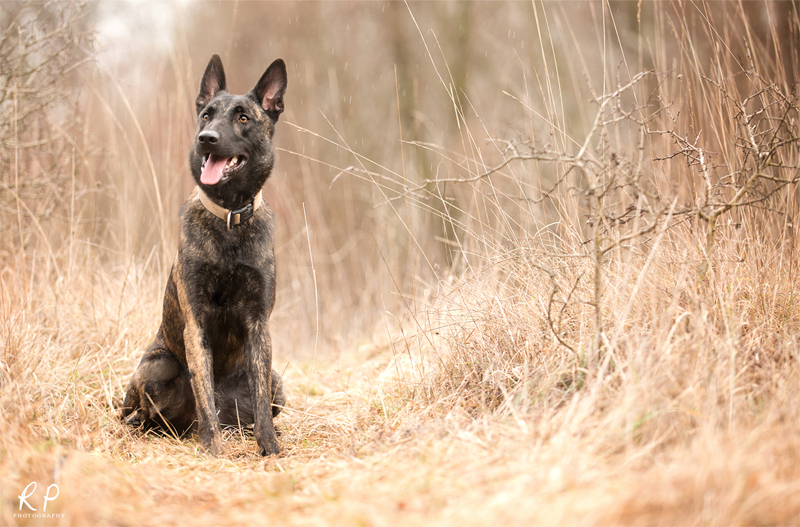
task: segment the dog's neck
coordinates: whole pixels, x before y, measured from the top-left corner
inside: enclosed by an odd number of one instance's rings
[[[228,230],[230,230],[234,227],[243,223],[251,217],[261,207],[263,200],[262,191],[259,191],[255,197],[242,208],[233,210],[222,207],[213,202],[199,186],[196,189],[196,194],[203,205],[207,210],[225,222]]]

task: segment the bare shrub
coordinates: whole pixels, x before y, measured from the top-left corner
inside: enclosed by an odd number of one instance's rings
[[[485,412],[517,415],[544,406],[585,388],[585,399],[606,409],[601,415],[613,416],[612,408],[639,408],[640,418],[655,408],[668,408],[681,393],[665,388],[673,382],[691,391],[701,379],[695,370],[713,371],[719,392],[711,399],[694,401],[730,428],[747,404],[738,394],[741,390],[767,398],[775,395],[775,377],[786,380],[797,364],[797,343],[789,335],[797,325],[795,308],[783,302],[797,294],[795,229],[800,191],[800,122],[798,81],[780,77],[766,81],[768,65],[753,60],[745,70],[715,56],[708,74],[696,59],[687,63],[688,72],[640,72],[603,93],[592,92],[595,113],[584,135],[544,140],[490,140],[502,157],[492,166],[484,159],[464,159],[462,166],[485,166],[460,177],[432,178],[402,190],[402,196],[445,201],[446,185],[472,188],[482,194],[475,205],[462,207],[459,217],[444,218],[462,230],[458,242],[468,255],[461,285],[442,286],[435,309],[444,313],[431,330],[448,335],[435,360],[437,367],[423,394],[447,408],[461,407],[474,416]],[[743,277],[753,271],[771,292],[768,299],[754,291]],[[727,33],[741,31],[737,21],[724,20]],[[783,342],[790,343],[759,350],[759,342]],[[685,98],[687,77],[698,84],[691,86],[692,98]],[[720,219],[729,215],[724,235],[719,235]],[[707,36],[718,33],[709,15]],[[767,260],[779,265],[777,273],[769,273]],[[663,396],[652,397],[655,386],[664,386]],[[634,426],[639,438],[648,418]],[[656,425],[660,438],[675,437]],[[744,48],[758,48],[751,35]],[[695,427],[691,419],[675,429]],[[766,363],[772,376],[762,374]]]
[[[92,32],[86,23],[87,5],[76,2],[30,2],[5,2],[0,6],[2,25],[0,29],[0,238],[6,248],[13,246],[23,251],[31,237],[43,238],[47,245],[58,244],[64,238],[46,234],[45,230],[53,229],[65,234],[64,225],[69,223],[74,194],[83,190],[75,185],[76,167],[93,154],[81,139],[83,110],[79,105],[80,90],[77,70],[92,59]],[[49,219],[57,220],[46,227],[41,223]],[[67,236],[71,226],[66,225]]]

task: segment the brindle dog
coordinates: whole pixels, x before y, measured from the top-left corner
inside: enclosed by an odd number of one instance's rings
[[[262,201],[261,190],[273,167],[275,159],[272,140],[277,121],[284,108],[283,99],[287,84],[286,66],[281,58],[272,63],[249,94],[240,96],[227,94],[225,76],[220,58],[214,54],[205,70],[196,102],[198,122],[195,142],[189,157],[191,171],[198,187],[180,210],[180,244],[165,290],[162,322],[154,340],[145,353],[129,384],[121,415],[128,425],[160,428],[181,434],[197,428],[203,448],[214,456],[220,452],[220,425],[251,425],[262,456],[280,452],[272,420],[286,403],[280,376],[273,370],[269,318],[275,302],[274,216],[269,206]]]

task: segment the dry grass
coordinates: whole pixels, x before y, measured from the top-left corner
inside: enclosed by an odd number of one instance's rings
[[[120,327],[114,320],[118,305],[91,308],[90,297],[41,299],[35,308],[23,307],[5,317],[12,326],[16,361],[6,365],[3,396],[3,524],[178,524],[189,519],[204,524],[274,521],[296,524],[519,524],[795,524],[800,513],[797,424],[798,303],[771,309],[739,264],[732,264],[724,284],[738,287],[718,292],[729,309],[724,328],[714,306],[670,274],[645,289],[624,337],[614,341],[614,368],[584,375],[547,335],[536,300],[546,290],[508,298],[494,279],[457,285],[442,296],[448,328],[426,329],[425,335],[366,345],[337,360],[319,361],[312,376],[308,364],[287,366],[291,408],[278,419],[284,452],[278,460],[258,457],[252,437],[232,431],[226,438],[226,452],[216,460],[202,455],[196,441],[142,435],[120,425],[110,399],[122,395],[123,372],[131,372],[153,326],[146,313],[157,312],[157,291],[143,291]],[[25,521],[14,517],[18,494],[29,481],[56,482],[62,492],[47,511],[65,516],[58,520]],[[658,289],[674,281],[686,298],[681,302],[660,301]],[[121,289],[120,281],[109,280],[95,295],[108,298]],[[771,284],[778,293],[791,284]],[[454,312],[462,301],[471,308]],[[42,496],[30,500],[38,509]]]
[[[284,370],[290,406],[276,419],[283,451],[278,458],[261,458],[248,431],[226,430],[223,455],[207,458],[195,439],[142,434],[121,425],[115,405],[158,325],[161,297],[175,242],[171,219],[192,184],[182,174],[193,125],[187,113],[198,68],[187,47],[177,46],[153,68],[168,79],[152,105],[126,79],[101,68],[83,73],[84,97],[73,135],[50,137],[48,148],[24,147],[24,126],[9,137],[0,175],[0,523],[4,525],[210,525],[282,523],[294,525],[681,524],[800,525],[800,273],[796,226],[800,220],[800,165],[797,4],[745,3],[726,11],[717,4],[625,3],[612,10],[593,2],[575,12],[562,4],[534,3],[528,32],[541,31],[543,54],[529,43],[462,92],[447,91],[443,114],[425,105],[443,94],[439,83],[464,83],[458,57],[448,63],[447,32],[427,32],[426,20],[450,20],[460,6],[390,4],[391,16],[405,16],[435,91],[404,84],[402,61],[397,76],[369,89],[397,106],[385,128],[402,128],[403,148],[370,146],[376,134],[351,123],[376,116],[384,103],[365,99],[363,114],[342,106],[345,70],[326,69],[332,104],[324,112],[290,106],[278,131],[279,171],[265,189],[278,218],[279,300],[272,320],[277,368]],[[597,126],[594,101],[650,67],[657,72],[623,92],[616,110],[647,118],[646,129],[613,111]],[[61,491],[43,518],[19,517],[19,495],[31,480],[40,486],[28,501],[42,513],[45,488],[55,482]],[[308,63],[296,73],[296,100],[323,99],[314,90],[321,73]],[[478,139],[505,134],[509,124],[526,140],[512,143],[537,159],[515,160],[502,141]],[[592,176],[609,185],[601,209],[592,205]],[[756,148],[774,146],[767,166],[753,151],[746,130],[756,130]],[[596,171],[570,172],[578,153],[596,161]],[[466,17],[464,24],[482,38],[499,33]],[[706,215],[727,202],[713,236]],[[599,263],[591,244],[598,237],[611,247]],[[324,19],[334,26],[349,20],[354,11]],[[381,39],[364,59],[380,63]],[[270,4],[282,16],[294,13],[292,5]],[[504,89],[509,94],[501,105],[488,103]],[[36,184],[19,194],[19,176]],[[770,132],[779,129],[783,143],[769,143]],[[593,278],[599,268],[602,288],[598,296]],[[520,82],[500,73],[522,70]],[[382,28],[377,10],[369,27]],[[763,7],[772,17],[751,17]]]

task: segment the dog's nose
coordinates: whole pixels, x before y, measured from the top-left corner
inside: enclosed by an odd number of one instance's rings
[[[198,136],[198,142],[203,143],[207,142],[210,144],[214,144],[218,142],[220,137],[218,133],[214,131],[210,130],[203,130]]]

